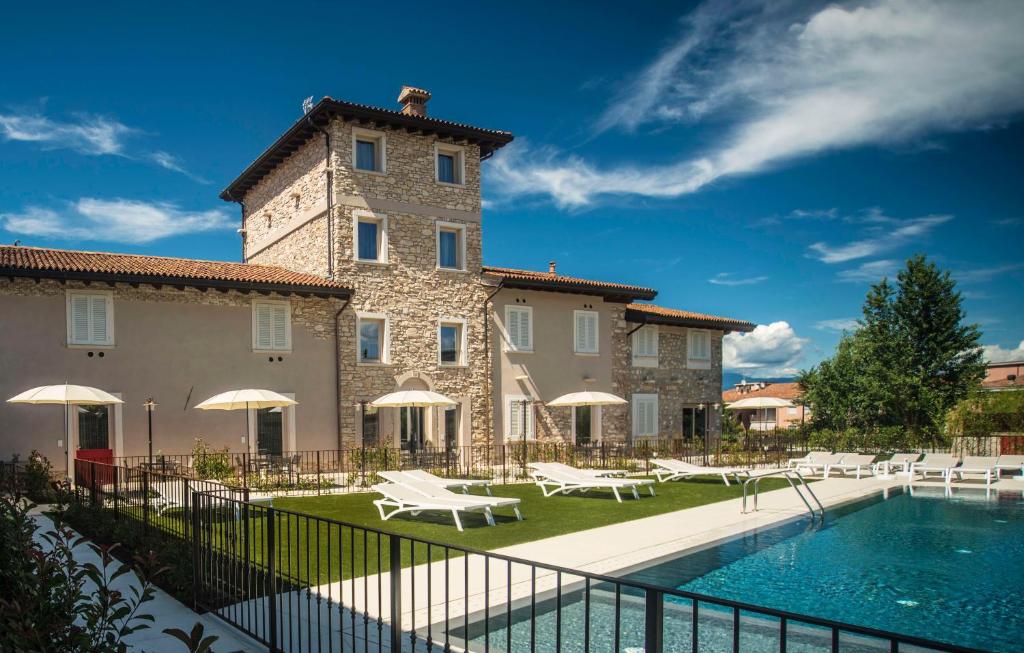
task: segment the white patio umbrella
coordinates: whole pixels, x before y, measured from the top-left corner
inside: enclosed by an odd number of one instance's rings
[[[407,390],[386,394],[369,403],[376,408],[388,407],[392,408],[421,407],[430,408],[452,406],[458,403],[440,393],[424,390]]]
[[[224,392],[211,397],[196,405],[195,409],[206,410],[243,410],[267,408],[276,408],[296,405],[298,402],[277,392],[263,389],[241,389]],[[247,450],[251,450],[252,446],[248,415],[246,411],[246,440]]]
[[[774,397],[750,397],[741,399],[726,405],[726,409],[733,410],[751,409],[756,410],[760,409],[763,410],[763,417],[766,417],[767,409],[772,408],[791,407],[795,405],[789,400]],[[768,430],[763,425],[766,420],[762,418],[760,427],[751,427],[755,430]]]
[[[563,395],[551,401],[547,402],[547,405],[555,407],[619,405],[628,403],[627,400],[610,393],[591,391],[583,391]]]
[[[104,405],[123,404],[122,400],[100,389],[92,387],[68,384],[41,386],[23,392],[7,400],[8,403],[43,404],[54,404],[65,405],[65,445],[67,457],[67,463],[68,477],[74,482],[74,470],[71,444],[69,435],[70,423],[69,409],[70,405]]]

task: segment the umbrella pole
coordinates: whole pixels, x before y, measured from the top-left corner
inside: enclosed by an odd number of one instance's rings
[[[64,417],[65,437],[65,444],[67,456],[67,475],[73,484],[75,480],[71,450],[69,420],[69,404],[65,401],[65,413]]]

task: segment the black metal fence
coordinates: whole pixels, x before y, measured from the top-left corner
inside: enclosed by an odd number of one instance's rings
[[[670,651],[933,651],[966,652],[970,649],[763,607],[401,535],[350,523],[281,509],[247,500],[247,493],[217,483],[124,466],[77,460],[75,501],[108,510],[144,529],[157,529],[191,553],[193,603],[197,610],[209,610],[275,652],[368,651],[615,651],[643,650],[647,653]],[[499,522],[514,516],[495,514]]]
[[[223,496],[195,492],[193,517],[196,605],[209,610],[259,640],[272,651],[530,651],[718,651],[797,650],[864,651],[965,651],[969,649],[823,619],[386,532],[349,523],[263,506],[252,506]]]

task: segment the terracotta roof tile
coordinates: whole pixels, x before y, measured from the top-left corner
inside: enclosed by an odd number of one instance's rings
[[[678,309],[667,308],[650,304],[639,304],[633,303],[627,305],[627,319],[631,321],[639,321],[642,317],[655,318],[655,322],[671,323],[676,322],[684,326],[701,326],[712,327],[719,326],[728,330],[743,331],[751,331],[756,326],[752,323],[747,321]]]
[[[653,298],[658,292],[654,289],[633,285],[611,282],[607,282],[537,271],[498,267],[485,266],[481,269],[485,275],[497,278],[504,279],[507,285],[515,285],[515,282],[524,282],[530,285],[546,286],[553,290],[564,290],[578,292],[584,292],[588,289],[593,289],[595,294],[601,295],[622,296],[631,299]]]
[[[0,273],[33,272],[74,279],[76,275],[107,275],[124,276],[126,281],[139,278],[177,280],[183,282],[221,282],[258,287],[289,286],[311,292],[322,289],[329,294],[345,295],[350,291],[338,282],[314,275],[297,272],[273,266],[233,262],[212,261],[144,255],[66,250],[19,246],[0,246]]]
[[[723,401],[728,402],[733,402],[741,399],[755,397],[769,397],[790,400],[798,399],[802,394],[799,384],[795,382],[782,382],[780,383],[770,383],[763,389],[745,392],[741,392],[735,388],[730,389],[722,393]]]

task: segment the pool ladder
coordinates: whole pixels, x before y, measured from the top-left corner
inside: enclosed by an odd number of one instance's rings
[[[751,512],[756,512],[758,508],[759,483],[761,479],[771,476],[783,476],[801,499],[807,508],[813,520],[819,516],[824,522],[824,507],[798,470],[785,468],[752,476],[745,480],[743,486],[742,513],[747,514],[747,502],[750,484],[753,484],[753,507]],[[816,506],[817,510],[808,499],[808,494]]]

